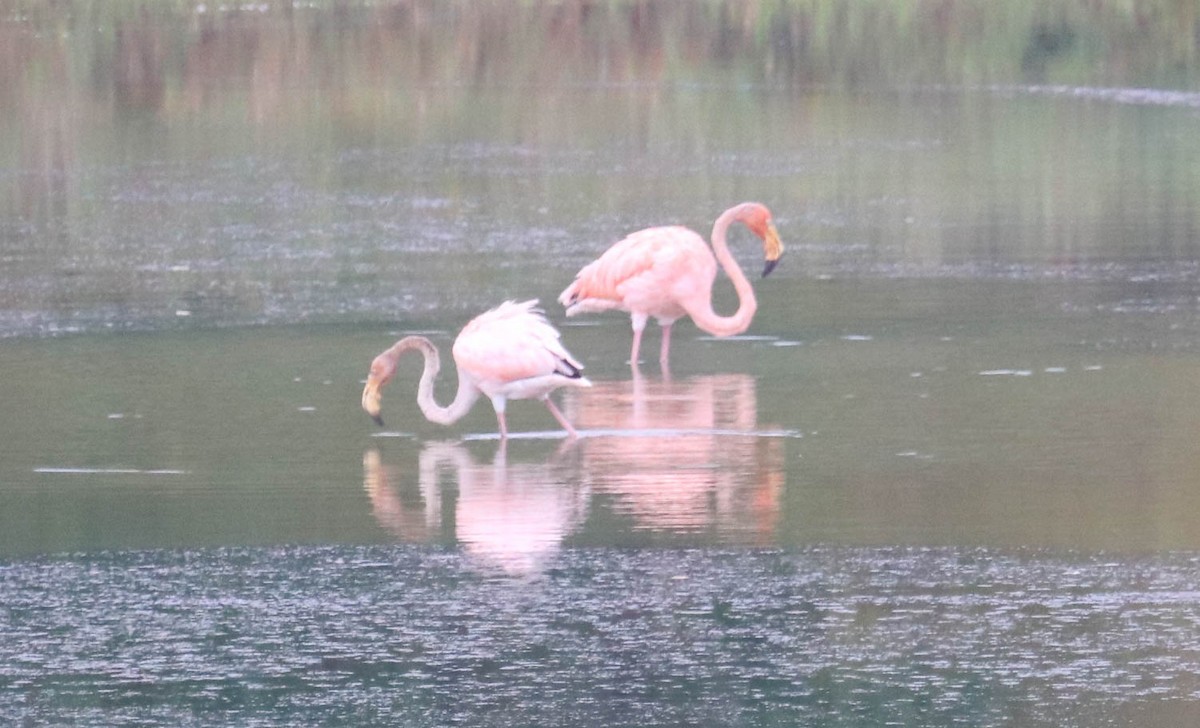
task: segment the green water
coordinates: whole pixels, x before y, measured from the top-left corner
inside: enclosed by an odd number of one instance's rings
[[[407,530],[405,517],[422,523],[436,510],[487,511],[508,498],[521,515],[513,526],[545,519],[553,542],[790,545],[821,543],[1055,547],[1133,551],[1198,548],[1200,531],[1195,524],[1196,363],[1190,336],[1174,328],[1156,333],[1139,315],[1080,315],[1036,300],[1041,283],[882,280],[862,283],[797,281],[796,292],[766,293],[753,338],[710,340],[683,326],[670,378],[646,363],[635,381],[624,361],[630,334],[623,318],[563,327],[565,341],[588,366],[597,386],[557,396],[585,437],[516,438],[500,452],[494,416],[485,402],[451,429],[426,423],[412,401],[420,364],[410,361],[384,396],[389,428],[381,431],[358,408],[358,393],[371,356],[407,330],[433,331],[435,341],[448,348],[452,330],[415,318],[412,329],[332,325],[96,335],[8,341],[7,403],[23,416],[3,420],[3,552],[18,554],[132,547],[403,541],[454,543],[454,520]],[[512,406],[513,431],[536,434],[555,429],[553,419],[536,402]],[[478,508],[472,503],[464,479],[490,483]],[[372,487],[367,455],[389,476],[387,487]],[[838,313],[816,315],[797,305],[819,297]],[[392,518],[392,494],[417,511]],[[1003,316],[992,315],[995,298],[1013,298]],[[1054,289],[1094,294],[1093,285],[1054,285]],[[495,473],[533,490],[491,484]],[[452,394],[452,371],[438,392],[444,401]],[[929,319],[930,306],[950,308],[953,313]],[[549,490],[550,504],[530,494]]]
[[[0,715],[18,724],[745,725],[1184,725],[1196,718],[1194,558],[1200,549],[1197,442],[1200,430],[1200,86],[1195,9],[1186,3],[371,3],[230,5],[118,2],[0,3],[0,610]],[[770,278],[756,282],[760,309],[746,336],[714,341],[681,321],[667,373],[650,359],[631,372],[629,319],[613,314],[566,320],[554,300],[576,271],[622,235],[650,224],[684,223],[706,234],[721,209],[750,198],[770,205],[788,253]],[[510,404],[511,441],[501,445],[486,401],[450,429],[426,423],[412,401],[420,365],[409,361],[385,394],[382,431],[358,407],[369,360],[405,332],[425,332],[446,352],[467,319],[507,298],[540,298],[596,387],[555,395],[583,437],[569,443],[539,403]],[[736,230],[731,244],[747,270],[761,265],[749,234]],[[716,309],[737,307],[722,281]]]

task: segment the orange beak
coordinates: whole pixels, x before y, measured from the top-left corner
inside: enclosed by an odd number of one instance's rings
[[[362,393],[361,403],[363,408],[379,426],[385,426],[381,415],[381,403],[382,391],[384,380],[376,375],[372,374],[368,376],[367,381]]]
[[[762,275],[764,278],[772,272],[778,263],[784,251],[784,247],[776,229],[773,223],[768,223],[766,233],[764,237],[764,249],[765,263]]]

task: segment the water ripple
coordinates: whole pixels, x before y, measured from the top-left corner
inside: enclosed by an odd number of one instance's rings
[[[306,724],[386,720],[411,725],[705,724],[709,725],[840,724],[1007,725],[1018,715],[1037,724],[1111,724],[1111,716],[1193,701],[1200,691],[1200,594],[1193,583],[1199,558],[1185,553],[1137,557],[955,549],[816,548],[796,551],[630,551],[567,549],[541,579],[511,579],[472,571],[457,550],[396,546],[103,553],[0,563],[0,713],[14,719],[81,725]]]

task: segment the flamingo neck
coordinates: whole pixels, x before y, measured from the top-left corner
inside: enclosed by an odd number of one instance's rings
[[[434,384],[440,369],[440,355],[433,343],[424,337],[410,336],[399,341],[391,349],[393,357],[397,358],[406,351],[414,349],[420,352],[424,358],[424,367],[418,386],[417,403],[425,417],[434,424],[449,425],[464,417],[471,408],[481,393],[459,371],[458,388],[454,400],[447,406],[443,407],[436,402],[434,395]]]
[[[751,284],[730,252],[726,241],[727,231],[738,215],[741,207],[733,207],[721,214],[714,223],[711,242],[714,254],[719,264],[729,277],[738,296],[739,306],[732,316],[722,316],[713,311],[711,293],[698,309],[689,313],[695,324],[703,330],[715,336],[722,337],[742,333],[749,327],[757,308],[757,301]]]

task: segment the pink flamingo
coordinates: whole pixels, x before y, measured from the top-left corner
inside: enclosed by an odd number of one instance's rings
[[[381,426],[381,390],[393,378],[400,355],[413,348],[424,355],[424,369],[418,385],[417,402],[425,417],[436,424],[449,425],[466,415],[481,393],[490,398],[497,416],[501,438],[507,438],[505,412],[507,399],[541,399],[571,438],[577,432],[549,398],[551,391],[563,386],[590,387],[592,383],[580,373],[584,367],[560,344],[558,331],[546,320],[535,299],[520,303],[508,301],[470,321],[455,340],[452,352],[458,372],[458,390],[452,403],[444,408],[434,401],[433,388],[440,366],[439,352],[432,342],[422,336],[407,336],[373,359],[362,395],[362,407]]]
[[[633,233],[613,245],[599,258],[581,269],[575,280],[559,297],[567,316],[616,309],[631,313],[633,333],[631,364],[637,366],[642,334],[649,317],[655,317],[662,329],[660,362],[664,369],[668,365],[671,325],[680,318],[688,315],[700,329],[719,337],[735,335],[747,329],[757,308],[757,302],[751,285],[728,249],[725,237],[732,222],[741,222],[763,241],[765,260],[763,278],[772,271],[784,250],[768,209],[760,203],[746,202],[728,209],[718,217],[712,229],[712,250],[697,233],[680,226],[653,227]],[[732,316],[719,316],[712,308],[712,288],[716,277],[718,261],[731,280],[739,297],[739,307]]]

